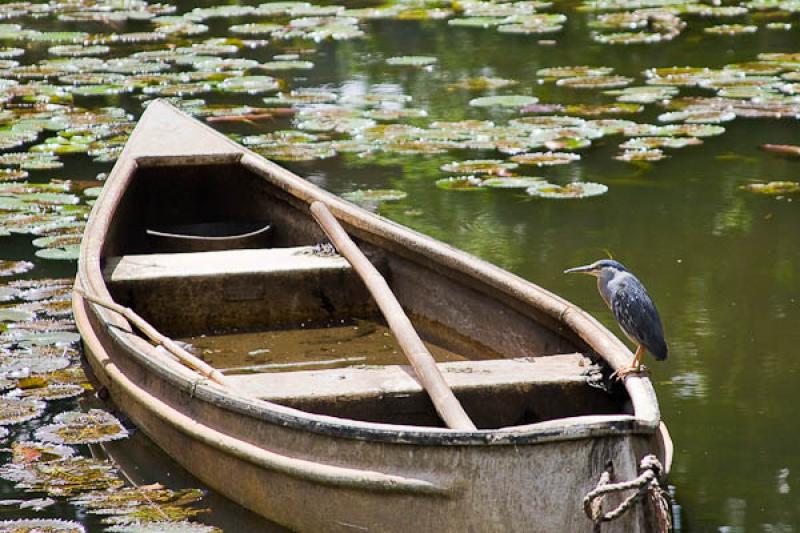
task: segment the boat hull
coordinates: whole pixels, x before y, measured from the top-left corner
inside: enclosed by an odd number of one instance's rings
[[[96,334],[103,329],[79,296],[75,297],[76,320],[84,336],[85,357],[97,379],[135,424],[165,452],[204,483],[243,506],[292,530],[314,532],[345,531],[524,531],[528,532],[591,531],[593,526],[582,512],[582,497],[595,486],[607,461],[612,460],[619,479],[635,478],[639,458],[656,450],[664,462],[664,449],[657,436],[621,431],[619,435],[514,444],[419,444],[363,441],[343,434],[341,438],[274,424],[243,414],[234,414],[158,377],[139,364],[115,338]],[[648,506],[639,505],[602,529],[606,532],[656,532],[655,518]],[[330,465],[346,469],[339,479],[336,473],[326,477],[311,469],[307,473],[278,464],[267,464],[256,455],[246,453],[254,445],[278,456],[322,467]],[[427,483],[377,484],[368,475],[359,481],[358,472],[390,474],[401,480],[420,480]],[[209,427],[235,441],[218,440],[204,432]],[[174,420],[173,411],[184,417],[188,428]],[[617,501],[610,497],[607,506]]]
[[[84,300],[76,290],[73,303],[77,326],[83,337],[87,362],[112,399],[160,448],[207,485],[270,520],[297,531],[593,531],[593,525],[583,512],[583,496],[595,487],[609,460],[614,464],[615,481],[635,478],[641,457],[654,452],[668,471],[671,455],[669,441],[660,430],[660,416],[653,388],[646,376],[628,376],[620,388],[626,402],[612,413],[559,417],[524,425],[464,432],[435,427],[360,421],[297,410],[208,381],[141,337],[122,316]],[[206,200],[190,180],[205,176],[230,186],[237,178],[250,186],[227,198],[235,208],[257,194],[276,198],[263,205],[250,205],[254,213],[271,212],[279,241],[308,243],[322,233],[307,213],[312,201],[323,201],[352,236],[389,272],[393,289],[419,325],[454,346],[471,337],[506,358],[556,354],[578,349],[609,372],[626,366],[633,357],[628,349],[592,317],[555,295],[490,264],[348,204],[207,128],[161,101],[151,103],[111,173],[91,215],[81,249],[76,286],[100,300],[114,299],[102,271],[110,257],[142,252],[143,241],[128,250],[122,245],[144,219],[148,197],[152,213],[175,212],[182,204],[197,208]],[[644,501],[603,527],[603,531],[647,532],[660,530],[650,505]],[[174,188],[157,207],[153,195],[136,196],[137,187],[163,183]],[[235,290],[235,304],[244,308],[255,301],[246,290]],[[178,306],[199,306],[197,297],[175,298]],[[609,495],[605,506],[613,506],[623,495]],[[592,404],[590,413],[605,413]]]

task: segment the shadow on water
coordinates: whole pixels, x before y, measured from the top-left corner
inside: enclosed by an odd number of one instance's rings
[[[206,524],[215,526],[225,531],[247,533],[285,533],[289,531],[234,503],[206,486],[166,455],[141,431],[136,431],[129,439],[92,446],[92,456],[99,458],[109,458],[131,484],[137,486],[159,483],[170,489],[199,488],[207,492],[201,503],[212,512],[200,515],[200,519]]]

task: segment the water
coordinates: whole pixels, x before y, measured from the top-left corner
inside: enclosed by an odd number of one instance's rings
[[[800,524],[800,423],[795,415],[800,360],[795,357],[800,340],[800,210],[797,196],[779,198],[754,195],[739,188],[750,181],[798,180],[800,161],[759,151],[761,143],[796,143],[800,128],[794,119],[739,119],[725,124],[726,134],[704,139],[704,145],[669,151],[670,158],[651,164],[634,165],[613,160],[621,137],[604,137],[582,152],[582,160],[565,166],[537,169],[534,173],[561,184],[578,178],[608,185],[607,195],[580,201],[538,201],[519,191],[454,192],[437,189],[433,182],[445,175],[438,167],[453,160],[504,156],[492,151],[458,151],[432,156],[385,154],[362,158],[348,154],[320,161],[286,163],[287,167],[336,194],[363,188],[395,188],[408,192],[407,199],[380,207],[383,215],[484,258],[573,301],[618,331],[589,278],[562,275],[562,270],[612,254],[641,278],[659,306],[671,352],[667,362],[648,361],[664,418],[672,432],[676,456],[670,483],[675,485],[682,510],[681,531],[794,531]],[[291,88],[323,86],[352,95],[374,88],[413,96],[412,106],[427,110],[430,120],[493,119],[501,123],[517,115],[513,111],[474,109],[467,102],[482,93],[446,90],[448,84],[465,77],[484,75],[516,79],[520,84],[499,92],[535,95],[544,103],[609,102],[599,91],[571,90],[537,82],[538,68],[566,65],[606,65],[642,84],[645,68],[681,65],[720,67],[729,63],[754,60],[759,52],[792,52],[799,49],[795,31],[769,31],[763,26],[769,17],[739,17],[730,21],[752,20],[761,27],[755,34],[732,37],[706,35],[701,29],[713,21],[687,16],[689,27],[673,41],[651,45],[614,46],[597,44],[588,38],[590,15],[576,12],[573,3],[558,1],[552,10],[569,15],[563,31],[542,37],[558,41],[555,45],[536,44],[539,37],[500,34],[490,29],[452,28],[442,21],[373,21],[364,24],[366,39],[320,43],[307,58],[316,64],[311,71],[272,72]],[[148,22],[86,25],[58,22],[51,17],[29,22],[38,29],[104,32],[150,30]],[[90,164],[85,156],[70,156],[64,170],[34,173],[35,180],[51,176],[86,180],[110,168],[109,164]],[[399,55],[424,55],[439,58],[433,71],[388,67],[383,59]],[[271,121],[219,126],[223,131],[245,135],[290,127],[290,119],[278,118]],[[28,237],[2,237],[3,259],[32,258]],[[127,94],[121,97],[77,99],[84,106],[120,105],[139,115],[140,102]],[[36,259],[35,276],[70,276],[74,271],[72,264]],[[203,94],[208,102],[260,104],[260,96]],[[210,31],[194,39],[226,35],[228,25],[253,19],[210,19]],[[241,51],[241,55],[265,62],[288,44]],[[649,104],[643,113],[622,118],[654,123],[662,108]],[[162,44],[115,46],[112,54],[123,56],[142,48],[160,49]],[[25,63],[41,60],[46,48],[39,45],[21,60]],[[54,513],[72,519],[75,509],[59,504]],[[682,88],[681,95],[710,95],[709,91]],[[178,14],[197,4],[177,1]],[[774,19],[799,24],[797,16]],[[13,497],[5,483],[2,497]]]

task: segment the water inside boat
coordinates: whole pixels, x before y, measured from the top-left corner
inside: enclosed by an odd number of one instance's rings
[[[375,422],[440,426],[441,422],[426,393],[422,390],[359,276],[344,258],[319,245],[327,240],[302,201],[238,164],[174,166],[140,164],[112,222],[103,260],[104,277],[115,300],[134,309],[164,334],[188,342],[196,354],[226,373],[238,392],[315,413]],[[479,428],[505,427],[577,415],[622,413],[630,410],[621,386],[610,393],[601,385],[604,371],[579,339],[568,339],[555,321],[516,301],[504,300],[472,279],[426,258],[418,259],[403,245],[355,231],[351,235],[385,278],[438,362],[447,382]],[[219,240],[227,220],[248,231]],[[207,247],[196,228],[213,227]],[[189,248],[185,236],[187,226],[193,229]],[[260,227],[270,231],[249,231]]]
[[[190,346],[190,351],[227,375],[263,372],[288,372],[340,368],[357,365],[406,365],[407,360],[391,332],[385,325],[371,320],[343,320],[338,323],[324,326],[305,326],[295,329],[256,331],[231,331],[187,337],[179,339]],[[467,360],[464,356],[431,343],[425,343],[437,362]]]

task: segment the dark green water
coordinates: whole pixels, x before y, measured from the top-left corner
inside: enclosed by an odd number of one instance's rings
[[[367,157],[344,155],[321,161],[286,163],[289,168],[336,194],[363,188],[396,188],[408,193],[406,200],[382,205],[381,214],[486,259],[575,302],[618,331],[590,279],[561,275],[562,270],[612,254],[641,278],[658,304],[671,350],[667,362],[650,365],[664,418],[672,432],[676,455],[670,482],[678,488],[682,531],[787,532],[800,528],[800,422],[795,410],[800,400],[800,326],[800,196],[780,198],[756,195],[739,189],[751,181],[798,180],[800,161],[760,151],[761,143],[798,143],[800,126],[794,119],[737,119],[724,125],[728,131],[697,146],[669,151],[670,158],[650,164],[635,165],[613,160],[622,137],[604,137],[582,152],[582,160],[569,165],[539,169],[534,173],[559,183],[580,179],[608,185],[608,194],[587,200],[536,200],[518,191],[457,192],[437,189],[433,182],[446,175],[438,168],[449,161],[499,157],[494,151],[458,151],[432,156],[387,154]],[[792,52],[800,49],[797,31],[770,31],[761,26],[756,34],[732,37],[710,36],[701,31],[710,21],[687,16],[689,27],[671,42],[648,45],[614,46],[597,44],[588,38],[590,15],[574,12],[574,4],[558,2],[551,10],[569,15],[563,31],[543,37],[557,41],[555,45],[536,44],[539,37],[501,34],[489,29],[451,28],[443,21],[374,21],[362,24],[368,35],[360,40],[321,43],[308,58],[316,64],[312,70],[278,74],[290,88],[323,86],[349,94],[376,88],[412,95],[412,106],[426,110],[430,120],[492,119],[502,123],[518,112],[472,108],[467,101],[481,94],[446,90],[447,85],[462,78],[483,75],[510,78],[521,83],[500,92],[534,95],[546,103],[613,101],[599,91],[572,90],[538,83],[536,70],[549,66],[578,65],[609,66],[641,83],[645,68],[684,65],[716,67],[754,59],[759,52]],[[86,180],[111,167],[107,164],[91,164],[85,156],[69,156],[64,169],[34,175]],[[439,58],[433,70],[388,68],[385,57],[422,54]],[[227,133],[252,134],[291,127],[288,118],[223,128]],[[27,238],[2,237],[3,259],[32,258]],[[141,111],[138,100],[129,96],[78,100],[83,106],[119,105],[138,115]],[[71,264],[36,260],[35,276],[66,276],[75,271]],[[253,22],[253,18],[208,20],[210,31],[199,37],[224,36],[230,23]],[[202,95],[209,102],[240,102],[258,106],[262,96]],[[272,45],[238,54],[264,62],[286,45]],[[74,29],[81,26],[46,18],[30,23],[38,29]],[[663,108],[650,104],[642,114],[622,117],[653,124]],[[145,21],[99,28],[106,32],[151,29]],[[125,56],[138,47],[114,47],[113,55]],[[44,56],[34,50],[21,61],[35,61]],[[178,2],[178,15],[197,4]],[[696,89],[682,89],[681,95],[710,94]],[[75,517],[65,506],[63,517]]]

